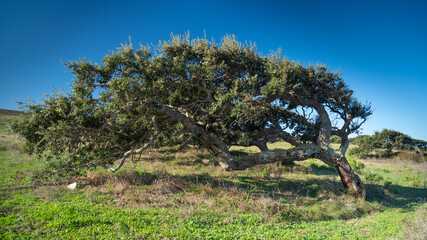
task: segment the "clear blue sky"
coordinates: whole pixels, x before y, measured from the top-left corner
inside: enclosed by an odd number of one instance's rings
[[[60,61],[73,60],[83,57],[98,63],[109,50],[114,50],[131,37],[133,43],[147,44],[169,39],[171,33],[182,34],[189,30],[192,37],[202,37],[205,29],[208,38],[219,39],[226,34],[237,34],[239,41],[255,41],[263,55],[281,47],[290,59],[300,61],[304,64],[322,62],[334,70],[339,70],[359,99],[373,103],[374,114],[363,127],[365,134],[371,134],[376,130],[387,128],[401,131],[415,138],[427,140],[427,1],[359,1],[267,1],[224,1],[220,0],[210,1],[64,1],[38,1],[0,0],[0,108],[18,109],[14,100],[21,101],[29,97],[38,101],[53,87],[58,89],[71,83],[74,75],[67,73]]]

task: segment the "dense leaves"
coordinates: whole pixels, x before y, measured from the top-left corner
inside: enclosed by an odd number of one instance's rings
[[[358,146],[349,152],[350,154],[365,158],[367,157],[388,158],[393,156],[397,154],[396,150],[414,150],[419,153],[422,161],[423,158],[421,149],[427,149],[427,143],[421,140],[413,139],[407,135],[397,131],[386,129],[384,129],[380,132],[375,132],[372,136],[366,135],[362,135],[358,136],[351,141]]]

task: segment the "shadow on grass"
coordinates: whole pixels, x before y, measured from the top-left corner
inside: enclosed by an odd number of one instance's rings
[[[376,184],[365,184],[367,192],[366,200],[372,202],[378,202],[390,207],[397,208],[406,208],[412,203],[418,203],[427,200],[427,188],[419,188],[411,187],[396,185],[392,185],[386,188],[384,186]]]
[[[337,176],[337,174],[338,174],[336,169],[325,165],[320,165],[318,166],[311,166],[311,168],[313,172],[315,175],[326,176],[326,175],[333,176]]]
[[[129,171],[114,175],[106,174],[94,175],[86,179],[88,185],[101,185],[109,183],[125,183],[136,186],[149,185],[153,185],[156,181],[177,186],[176,191],[181,191],[185,192],[192,191],[195,185],[208,185],[213,188],[221,188],[226,191],[233,191],[237,190],[255,196],[267,196],[285,201],[306,197],[319,201],[331,197],[344,195],[345,191],[341,182],[331,178],[315,179],[299,179],[273,178],[246,176],[226,176],[218,177],[212,176],[206,173],[202,174],[172,175],[164,171],[152,172]],[[392,208],[406,208],[409,204],[427,200],[427,189],[394,185],[386,187],[378,184],[370,183],[365,185],[367,190],[366,202],[380,203]],[[320,175],[327,170],[321,170]]]

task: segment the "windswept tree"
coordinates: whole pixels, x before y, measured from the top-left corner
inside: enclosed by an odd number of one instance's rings
[[[368,157],[389,158],[395,156],[396,154],[395,150],[413,150],[419,156],[417,161],[424,162],[424,154],[421,148],[425,149],[427,145],[426,141],[414,139],[407,135],[397,131],[388,129],[384,129],[380,132],[376,131],[372,136],[366,135],[358,136],[352,140],[358,146],[352,149],[349,153],[356,156],[364,158]]]
[[[31,153],[48,154],[56,159],[57,168],[68,169],[101,166],[113,172],[117,171],[131,155],[138,154],[153,145],[180,145],[195,144],[205,147],[220,156],[220,165],[225,171],[241,170],[265,163],[300,161],[310,158],[316,158],[337,169],[345,188],[357,198],[364,198],[365,190],[360,178],[353,172],[345,156],[349,142],[348,135],[357,132],[371,113],[370,106],[362,104],[353,97],[353,91],[348,88],[339,73],[329,71],[327,67],[320,65],[305,67],[282,56],[280,52],[263,57],[254,45],[241,44],[234,36],[225,36],[219,44],[203,39],[190,40],[188,36],[173,36],[170,41],[164,42],[151,51],[149,47],[133,48],[132,44],[123,46],[103,59],[101,64],[94,64],[84,59],[66,63],[76,77],[70,93],[55,93],[38,103],[22,103],[26,111],[23,120],[14,127],[16,132],[26,139],[27,150]],[[257,146],[262,152],[244,157],[233,156],[228,149],[231,145],[248,146]],[[294,146],[289,149],[268,149],[267,142],[273,142],[283,140]],[[334,134],[342,140],[338,151],[329,147],[329,140]]]

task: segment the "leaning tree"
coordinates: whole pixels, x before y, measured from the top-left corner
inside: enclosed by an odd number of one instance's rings
[[[55,92],[40,103],[22,103],[25,113],[22,121],[14,125],[15,131],[26,139],[26,148],[30,153],[47,154],[54,157],[57,168],[73,170],[82,167],[102,166],[112,172],[118,171],[128,158],[143,151],[153,145],[179,145],[183,147],[189,143],[205,147],[218,155],[220,165],[225,171],[243,170],[257,165],[278,162],[286,163],[314,158],[319,159],[328,165],[336,168],[346,189],[357,198],[365,198],[365,189],[359,177],[352,170],[345,156],[349,143],[349,134],[357,132],[372,112],[369,105],[362,104],[352,96],[353,91],[348,88],[339,73],[332,72],[322,65],[305,67],[282,56],[280,51],[267,56],[261,55],[253,44],[240,44],[234,36],[226,36],[218,43],[204,39],[190,40],[188,36],[172,36],[171,40],[161,43],[152,50],[144,45],[135,50],[130,43],[104,57],[101,64],[94,64],[84,59],[65,63],[76,77],[70,93]],[[228,149],[231,145],[248,146],[257,146],[262,152],[245,157],[233,156]],[[266,143],[280,140],[290,143],[293,147],[289,149],[269,149]],[[329,147],[329,138],[334,135],[340,137],[341,143],[338,151]]]

